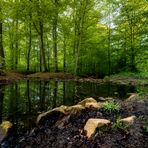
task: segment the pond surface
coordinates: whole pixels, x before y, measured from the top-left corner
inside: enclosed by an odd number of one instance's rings
[[[22,132],[31,129],[35,124],[35,120],[39,112],[46,111],[55,107],[62,105],[62,104],[67,105],[73,105],[87,97],[94,97],[97,101],[99,97],[109,97],[107,96],[113,97],[119,99],[123,99],[127,98],[128,94],[136,92],[137,90],[136,88],[132,86],[118,85],[104,84],[100,84],[88,82],[65,81],[49,80],[51,81],[33,81],[26,80],[22,81],[16,82],[15,83],[7,85],[0,85],[0,123],[4,120],[8,120],[12,122],[14,126],[16,134],[18,132]]]

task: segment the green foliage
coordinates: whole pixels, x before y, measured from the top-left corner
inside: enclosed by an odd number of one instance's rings
[[[80,0],[70,1],[65,0],[57,1],[56,6],[54,1],[47,1],[49,0],[40,1],[34,0],[30,1],[22,0],[8,1],[0,0],[0,6],[2,6],[0,16],[3,20],[3,26],[5,26],[3,33],[3,44],[5,56],[6,69],[23,70],[23,71],[27,70],[27,63],[29,60],[29,71],[40,71],[40,67],[45,67],[42,65],[47,65],[47,71],[53,71],[55,67],[55,61],[57,61],[59,70],[74,73],[76,70],[78,75],[94,75],[100,77],[105,77],[103,76],[126,71],[134,71],[136,70],[141,72],[140,77],[146,77],[148,70],[147,35],[147,27],[146,23],[147,13],[146,0],[141,0],[129,1],[125,0],[111,1]],[[42,43],[45,47],[41,50],[41,25],[43,30]],[[53,30],[55,18],[57,19],[57,23],[55,33]],[[57,46],[57,60],[55,57],[55,46]],[[43,59],[43,55],[42,51],[46,52]],[[54,41],[56,34],[57,40]],[[42,61],[44,58],[45,64]]]
[[[120,121],[120,117],[119,120],[118,118],[114,124],[113,122],[112,128],[116,129],[117,130],[121,130],[125,132],[128,132],[129,126],[129,125],[124,123]]]
[[[105,101],[107,102],[103,103],[103,109],[110,112],[114,112],[119,111],[121,107],[120,107],[119,103],[115,103],[114,101]]]
[[[96,131],[99,135],[102,135],[106,133],[110,130],[110,127],[108,125],[104,125],[104,126],[97,128]]]
[[[147,116],[145,116],[141,115],[140,117],[139,115],[139,120],[143,123],[143,127],[142,125],[143,128],[143,131],[147,133],[148,133],[148,120]]]
[[[143,126],[144,132],[148,133],[148,125],[146,126],[147,125]]]
[[[144,80],[143,84],[143,86],[141,81],[139,88],[138,86],[137,88],[137,92],[139,97],[137,98],[144,100],[145,100],[147,95],[148,95],[148,91],[146,86],[145,88],[145,84],[147,84],[148,84],[148,83],[146,83]]]

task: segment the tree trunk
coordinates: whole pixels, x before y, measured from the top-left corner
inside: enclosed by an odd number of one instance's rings
[[[111,46],[111,31],[110,26],[109,24],[108,33],[108,51],[107,49],[108,55],[108,75],[112,74],[111,73],[111,52],[110,54]]]
[[[16,20],[16,25],[15,32],[16,30],[15,37],[15,67],[14,65],[15,69],[16,70],[17,70],[18,62],[18,20]]]
[[[27,57],[27,71],[31,70],[30,69],[30,55],[32,44],[32,26],[31,22],[29,22],[29,43]],[[30,13],[30,21],[32,20],[32,16]]]
[[[76,42],[75,57],[75,65],[74,74],[77,75],[78,75],[79,70],[80,66],[79,68],[80,65],[79,60],[79,56],[81,48],[81,44],[83,36],[84,28],[85,19],[87,10],[88,0],[86,0],[80,4],[81,6],[81,7],[77,15],[75,16],[78,17],[78,21],[77,24],[76,22],[77,26],[75,26],[77,31],[76,30],[77,35],[76,40],[77,38]]]
[[[108,13],[109,17],[108,32],[108,46],[107,50],[108,60],[108,75],[112,74],[111,73],[111,10],[112,6],[111,8],[111,3],[109,0],[109,15]]]
[[[133,45],[134,47],[133,42],[133,37],[134,39],[133,35],[134,37],[133,32],[133,28],[132,24],[133,26],[132,21],[131,19],[130,33],[130,38],[131,36],[130,41],[131,46],[130,44],[131,48],[130,46],[131,50],[131,61],[130,68],[133,73],[136,69],[135,66],[135,56],[134,49]]]
[[[47,71],[47,68],[45,55],[44,42],[44,35],[43,28],[43,24],[40,20],[39,24],[40,22],[39,26],[40,24],[40,44],[41,58],[41,65],[42,63],[41,68],[43,66],[42,72],[43,70],[44,72]]]
[[[58,70],[58,65],[57,52],[57,19],[55,19],[53,25],[53,44],[54,58],[54,72],[57,72]]]
[[[3,24],[2,23],[2,19],[0,19],[0,69],[4,69],[5,65],[5,59],[3,45],[3,40],[2,36],[3,34],[2,28]],[[1,12],[1,7],[0,9],[0,14]]]
[[[58,0],[54,0],[55,9],[53,21],[53,45],[54,59],[54,72],[57,72],[58,70],[58,63],[57,48],[57,38],[58,34],[57,36],[57,30],[58,16],[58,9],[57,11],[58,7]]]
[[[66,38],[64,36],[64,38],[63,45],[64,43],[63,48],[64,52],[63,53],[63,71],[66,72]]]

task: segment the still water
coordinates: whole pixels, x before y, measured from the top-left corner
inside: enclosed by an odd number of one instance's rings
[[[39,112],[46,111],[55,107],[62,105],[62,104],[67,105],[71,105],[75,104],[83,99],[87,97],[92,97],[98,100],[100,96],[101,97],[109,97],[107,96],[113,97],[119,99],[124,99],[127,97],[128,93],[131,93],[136,92],[136,88],[132,86],[119,85],[103,84],[99,84],[88,82],[65,81],[49,80],[51,81],[33,81],[25,80],[23,81],[15,82],[15,83],[7,85],[0,85],[0,122],[5,121],[3,120],[8,120],[12,122],[16,131],[16,132],[25,131],[31,129],[35,124],[35,120]]]

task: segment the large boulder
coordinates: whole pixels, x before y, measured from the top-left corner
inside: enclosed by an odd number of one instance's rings
[[[87,102],[88,103],[97,103],[97,101],[93,98],[87,98],[83,100],[78,103],[80,105],[85,106]]]
[[[6,137],[8,130],[8,129],[12,127],[12,123],[9,121],[3,121],[0,125],[0,142]]]
[[[53,123],[55,123],[58,118],[59,120],[59,118],[64,116],[66,113],[67,106],[61,105],[63,106],[57,107],[55,108],[46,112],[42,113],[39,115],[38,116],[36,122],[37,125],[44,124],[46,120],[54,120]]]
[[[65,106],[63,105],[59,107],[57,107],[53,109],[46,112],[42,113],[39,115],[38,116],[36,122],[37,125],[44,124],[47,120],[49,121],[53,120],[52,124],[53,122],[53,124],[57,121],[62,118],[66,115],[71,114],[75,114],[84,109],[85,109],[85,107],[81,105],[77,104],[78,105],[69,106]]]
[[[50,120],[54,121],[51,123],[53,124],[58,121],[58,120],[62,118],[66,115],[72,114],[76,114],[81,111],[85,109],[86,108],[91,108],[91,107],[99,109],[102,107],[102,104],[97,102],[95,99],[91,98],[87,98],[83,100],[77,104],[72,106],[67,106],[63,105],[59,107],[57,107],[53,109],[43,113],[39,114],[36,121],[37,125],[41,125],[39,124],[43,125],[47,120],[50,121],[48,120],[52,121]]]
[[[85,125],[84,128],[85,133],[86,131],[86,135],[89,139],[96,131],[96,129],[105,125],[107,125],[111,123],[110,120],[105,119],[101,119],[92,118],[88,119],[88,120]]]
[[[87,98],[78,103],[78,105],[81,105],[85,107],[86,108],[91,108],[91,107],[99,109],[102,107],[102,104],[97,102],[94,98]]]

